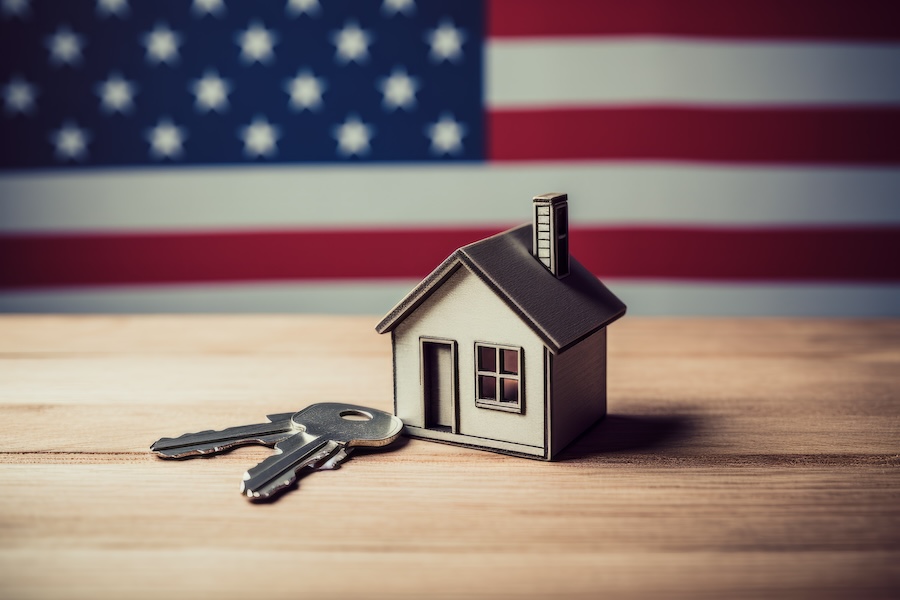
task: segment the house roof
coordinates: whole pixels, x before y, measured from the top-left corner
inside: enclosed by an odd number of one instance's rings
[[[627,307],[591,273],[574,258],[570,256],[570,275],[559,280],[531,254],[532,225],[526,224],[458,249],[440,265],[391,310],[376,327],[379,334],[391,331],[426,300],[457,269],[464,266],[483,281],[516,313],[526,322],[553,352],[560,352],[624,315]]]

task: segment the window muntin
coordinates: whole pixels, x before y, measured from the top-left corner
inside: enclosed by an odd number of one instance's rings
[[[521,377],[523,364],[523,352],[521,348],[482,343],[476,343],[475,349],[476,367],[476,407],[523,413],[523,382]]]

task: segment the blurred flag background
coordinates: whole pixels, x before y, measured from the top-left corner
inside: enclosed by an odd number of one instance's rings
[[[73,312],[301,312],[384,313],[456,247],[529,220],[531,196],[555,190],[569,193],[573,254],[623,298],[632,314],[900,316],[900,7],[893,1],[539,0],[259,0],[0,0],[0,311]]]

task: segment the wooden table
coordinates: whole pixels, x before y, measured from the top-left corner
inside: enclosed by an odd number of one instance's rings
[[[1,598],[252,598],[635,597],[900,598],[900,321],[692,320],[627,318],[610,328],[609,417],[569,448],[561,462],[545,463],[416,440],[400,442],[394,450],[356,455],[337,471],[312,474],[275,504],[252,505],[237,493],[242,472],[269,454],[266,448],[245,448],[209,460],[163,461],[147,452],[157,437],[259,421],[264,414],[293,411],[313,402],[339,399],[389,410],[392,404],[390,340],[373,332],[376,317],[259,316],[105,317],[8,316],[0,318],[0,586]]]

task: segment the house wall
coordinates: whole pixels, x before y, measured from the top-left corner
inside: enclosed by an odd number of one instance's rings
[[[606,329],[605,327],[571,348],[551,358],[551,371],[550,412],[551,416],[550,443],[551,457],[560,451],[599,419],[606,415]]]
[[[517,449],[490,442],[494,440],[535,447],[534,453],[542,455],[545,444],[544,361],[544,345],[525,323],[479,279],[462,265],[415,311],[396,327],[394,334],[396,406],[398,416],[410,427],[424,427],[423,390],[420,371],[419,339],[423,336],[457,341],[459,427],[458,434],[473,438],[449,440],[449,434],[435,438],[508,450]],[[524,414],[519,414],[475,407],[475,342],[483,342],[522,347],[524,354]]]

